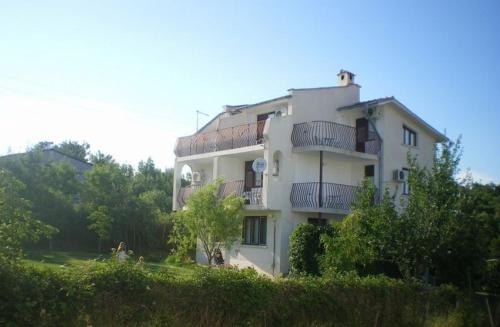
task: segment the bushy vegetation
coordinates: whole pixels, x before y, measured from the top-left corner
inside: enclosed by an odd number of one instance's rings
[[[17,265],[0,265],[0,326],[141,326],[162,325],[185,326],[302,326],[306,325],[329,326],[422,326],[427,322],[459,317],[461,324],[480,325],[484,317],[469,310],[458,290],[448,286],[427,290],[421,284],[374,276],[362,278],[352,274],[331,276],[322,278],[270,279],[259,275],[253,270],[238,271],[231,269],[201,269],[194,278],[180,280],[173,278],[168,270],[151,273],[135,265],[112,262],[101,264],[90,263],[77,269],[38,270]]]
[[[294,276],[299,275],[312,275],[316,276],[320,274],[320,259],[324,253],[324,245],[321,241],[321,235],[334,236],[336,233],[336,228],[332,225],[327,225],[299,224],[293,231],[290,237],[290,241],[288,254],[289,254],[290,275]]]
[[[173,181],[173,172],[170,168],[164,171],[157,168],[151,159],[139,163],[136,171],[129,165],[120,165],[110,156],[99,152],[95,154],[90,153],[88,144],[68,141],[57,144],[41,142],[30,149],[26,154],[9,156],[0,159],[0,169],[14,178],[19,190],[17,195],[21,201],[28,202],[31,216],[37,221],[53,228],[52,238],[32,246],[47,248],[81,250],[97,249],[105,251],[123,241],[136,252],[142,253],[158,250],[166,252],[166,241],[169,225],[167,219],[171,210]],[[93,167],[82,176],[77,176],[74,167],[65,161],[59,162],[43,160],[43,150],[55,149],[75,159],[92,162]]]
[[[431,169],[420,167],[414,158],[409,157],[409,195],[402,197],[402,208],[399,212],[395,209],[387,190],[380,203],[373,202],[375,187],[366,181],[359,192],[349,215],[344,219],[337,235],[322,237],[326,250],[322,260],[322,269],[325,274],[330,271],[343,272],[356,272],[361,275],[381,273],[390,276],[408,279],[415,278],[433,285],[450,283],[470,293],[487,288],[492,294],[498,294],[500,290],[486,280],[499,280],[495,275],[494,263],[487,265],[488,260],[500,256],[498,241],[500,233],[500,194],[496,185],[482,185],[457,181],[456,176],[461,153],[460,143],[447,142],[440,147]]]

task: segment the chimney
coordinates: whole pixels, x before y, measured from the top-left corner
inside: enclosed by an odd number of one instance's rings
[[[347,86],[353,84],[354,84],[354,80],[355,74],[352,73],[348,71],[342,69],[337,75],[337,82],[338,86]]]

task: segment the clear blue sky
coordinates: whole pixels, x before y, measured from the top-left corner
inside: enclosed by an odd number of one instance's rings
[[[0,1],[0,153],[15,152],[43,139],[58,141],[66,139],[88,140],[94,148],[110,153],[120,160],[133,164],[150,156],[162,166],[173,165],[173,144],[175,136],[192,133],[195,127],[195,110],[201,110],[213,116],[226,104],[252,103],[286,94],[288,88],[336,85],[335,75],[341,67],[356,73],[363,100],[393,95],[432,125],[452,138],[463,135],[464,153],[462,168],[470,167],[477,178],[500,182],[500,1],[282,1]]]

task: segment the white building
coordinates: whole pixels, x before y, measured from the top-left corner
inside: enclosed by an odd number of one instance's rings
[[[177,139],[173,206],[174,210],[181,209],[189,195],[201,185],[221,175],[225,181],[219,192],[221,197],[234,191],[246,198],[245,212],[242,240],[233,246],[229,253],[223,253],[226,263],[243,267],[251,266],[259,271],[272,275],[288,272],[288,248],[289,236],[296,225],[303,222],[322,223],[332,220],[340,220],[347,214],[357,188],[366,176],[381,190],[388,186],[396,204],[409,191],[406,183],[408,150],[417,157],[421,165],[432,165],[435,143],[445,140],[445,136],[425,122],[393,97],[360,102],[360,86],[354,83],[354,74],[343,70],[338,75],[338,85],[334,87],[290,89],[288,95],[250,105],[229,106],[195,134]],[[181,171],[187,164],[193,172],[193,185],[181,188]],[[256,158],[263,158],[268,165],[262,173],[256,172],[251,167]],[[197,262],[207,262],[202,251],[197,251]]]

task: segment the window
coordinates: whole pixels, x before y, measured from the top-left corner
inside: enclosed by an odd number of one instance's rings
[[[266,245],[267,223],[267,217],[245,217],[243,227],[243,244],[252,245]]]
[[[403,185],[403,195],[408,195],[410,191],[409,182],[408,184],[409,169],[407,168],[402,168],[403,173],[404,171],[405,178],[402,185]]]
[[[417,146],[417,133],[405,126],[403,126],[403,144],[407,145],[416,146]]]
[[[374,178],[375,166],[373,165],[367,165],[363,168],[365,168],[365,178],[369,180],[373,185],[374,183]]]

